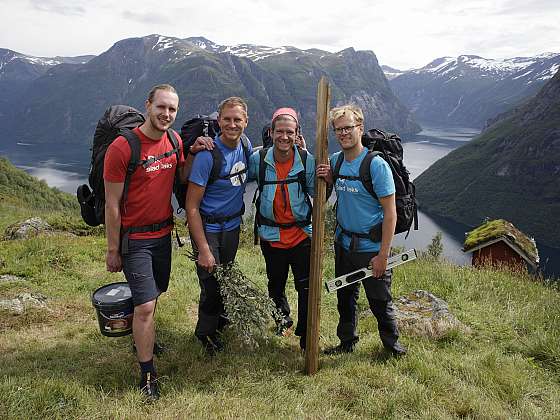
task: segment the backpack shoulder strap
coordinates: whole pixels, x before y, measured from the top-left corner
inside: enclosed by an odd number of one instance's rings
[[[298,148],[297,148],[303,167],[303,171],[301,171],[297,174],[298,176],[298,181],[300,184],[303,192],[307,195],[308,195],[307,183],[307,166],[306,168],[307,162],[307,158],[308,154],[306,150]]]
[[[377,195],[374,190],[371,175],[371,171],[370,169],[372,160],[376,156],[382,156],[382,153],[375,151],[377,152],[368,152],[362,161],[360,165],[359,172],[360,181],[361,181],[364,187],[368,192],[374,199],[378,200]]]
[[[179,142],[177,138],[176,134],[174,130],[170,128],[170,129],[167,130],[167,136],[171,144],[176,155],[177,161],[177,170],[178,168],[182,151],[179,146]]]
[[[170,128],[170,129],[167,130],[167,135],[168,139],[173,147],[174,150],[175,148],[178,153],[179,151],[179,143],[176,134],[174,130]]]
[[[339,152],[335,165],[333,169],[333,184],[335,184],[337,179],[338,179],[340,171],[340,169],[344,160],[344,156],[343,152]]]
[[[221,151],[216,145],[210,152],[212,156],[212,166],[209,177],[207,185],[214,183],[215,181],[219,179],[223,163],[223,155]]]
[[[140,152],[141,146],[139,137],[130,129],[124,129],[120,133],[127,141],[131,150],[131,156],[127,168],[124,184],[122,199],[123,204],[125,202],[128,194],[128,191],[132,175],[136,169],[140,162]]]
[[[242,148],[245,156],[246,162],[246,166],[248,166],[249,162],[250,155],[249,146],[249,141],[248,137],[244,134],[242,134],[240,139],[241,141]]]
[[[259,151],[259,172],[257,181],[259,193],[260,195],[262,192],[264,187],[265,177],[266,166],[265,159],[266,153],[267,153],[269,149],[268,148],[264,148],[260,150]]]

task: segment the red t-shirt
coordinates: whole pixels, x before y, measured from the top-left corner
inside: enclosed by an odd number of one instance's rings
[[[172,217],[171,197],[177,164],[176,153],[155,162],[146,168],[139,165],[131,177],[126,202],[121,205],[121,222],[123,227],[138,226],[160,223]],[[114,140],[108,148],[104,162],[104,180],[113,183],[123,183],[125,179],[127,166],[131,156],[131,150],[126,139],[121,136]],[[140,159],[145,160],[165,153],[173,148],[172,143],[168,140],[166,132],[160,139],[152,139],[143,134],[140,129],[136,127],[133,131],[138,135],[141,144]],[[156,232],[132,233],[129,238],[138,239],[159,238],[169,233],[172,229],[171,225]],[[180,167],[184,164],[183,153],[180,153]],[[180,149],[182,152],[182,140],[176,135],[179,142]]]
[[[287,184],[278,184],[276,190],[273,205],[273,211],[276,222],[281,223],[293,223],[295,219],[291,210],[288,188]],[[272,247],[287,249],[295,246],[308,237],[307,233],[301,228],[297,226],[293,226],[289,228],[280,229],[280,241],[269,242]],[[283,163],[275,162],[277,180],[282,180],[286,179],[293,165],[293,157],[292,160]]]

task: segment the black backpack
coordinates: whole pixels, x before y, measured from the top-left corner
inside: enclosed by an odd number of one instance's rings
[[[198,137],[203,136],[211,137],[213,139],[220,134],[220,129],[217,120],[219,113],[215,112],[209,115],[199,115],[186,121],[181,128],[181,138],[183,139],[185,158],[186,160],[190,146],[193,145]],[[249,151],[249,139],[243,134],[240,138],[246,161],[246,165],[244,169],[235,173],[222,176],[220,174],[223,164],[223,155],[219,148],[215,147],[211,151],[213,162],[207,186],[215,182],[219,179],[229,179],[247,172],[248,168],[250,154]],[[186,198],[188,183],[185,184],[176,182],[174,189],[174,193],[179,205],[179,209],[183,208]],[[244,213],[244,205],[240,212],[233,215],[216,217],[209,215],[200,214],[206,223],[221,223],[232,219]]]
[[[269,181],[265,181],[266,164],[264,160],[269,148],[264,148],[259,151],[259,172],[257,180],[258,187],[254,195],[253,200],[256,210],[254,224],[254,244],[258,245],[258,227],[262,225],[279,227],[280,228],[288,228],[294,226],[305,227],[311,223],[312,211],[312,205],[307,187],[306,175],[307,151],[298,147],[297,149],[299,153],[304,169],[297,174],[297,177],[287,178],[283,180]],[[278,223],[263,216],[260,212],[260,198],[265,185],[290,184],[288,183],[299,182],[302,191],[305,195],[305,199],[309,209],[307,214],[305,220],[287,224]]]
[[[333,180],[340,178],[355,180],[359,179],[365,188],[377,201],[378,199],[373,187],[370,170],[371,160],[376,156],[382,157],[388,164],[391,170],[396,190],[395,197],[396,203],[397,221],[395,229],[395,234],[407,232],[407,237],[414,221],[414,230],[418,230],[417,205],[414,184],[410,180],[408,171],[403,162],[403,151],[401,140],[398,135],[375,129],[371,129],[361,137],[362,144],[370,151],[361,163],[358,177],[350,176],[343,176],[338,173],[345,157],[341,151],[333,168]],[[382,223],[372,227],[368,234],[362,234],[342,231],[351,236],[366,237],[378,243],[381,239]]]
[[[156,161],[170,156],[175,153],[179,162],[179,144],[174,132],[170,129],[167,135],[172,144],[172,149],[161,155],[145,161],[140,161],[140,140],[132,130],[145,122],[144,116],[134,108],[124,105],[115,105],[108,108],[97,124],[91,149],[92,153],[89,177],[89,186],[85,184],[79,186],[77,190],[77,197],[80,204],[82,218],[89,226],[97,226],[104,223],[105,215],[105,194],[103,174],[105,154],[109,146],[117,137],[122,136],[127,140],[131,150],[131,156],[127,167],[121,203],[126,203],[131,177],[139,165],[148,166]]]

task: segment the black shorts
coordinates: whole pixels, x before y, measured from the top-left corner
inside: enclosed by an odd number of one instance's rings
[[[128,249],[126,253],[122,255],[123,270],[131,291],[134,307],[156,299],[160,294],[166,291],[168,287],[171,268],[171,235],[169,234],[163,237],[151,239],[129,239]]]

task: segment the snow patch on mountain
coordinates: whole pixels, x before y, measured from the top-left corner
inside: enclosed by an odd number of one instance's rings
[[[538,80],[547,80],[553,77],[557,73],[560,68],[560,64],[556,63],[557,64],[553,64],[550,68],[545,70],[537,75]]]
[[[286,46],[276,47],[263,46],[250,44],[226,45],[220,45],[202,37],[191,37],[184,40],[191,45],[215,53],[228,53],[240,57],[244,57],[254,61],[262,60],[269,57],[283,54],[294,51],[311,54],[310,52],[306,52],[295,48]]]
[[[513,80],[525,77],[533,78],[532,73],[538,72],[537,79],[544,80],[552,78],[558,69],[558,65],[560,62],[560,54],[556,53],[544,53],[531,57],[521,57],[509,58],[500,60],[496,59],[487,59],[482,57],[471,55],[461,55],[457,57],[442,57],[435,60],[421,68],[402,73],[427,74],[431,74],[437,77],[447,76],[451,80],[463,76],[465,71],[473,71],[477,72],[479,77],[491,77],[497,80],[504,79],[513,76]],[[540,66],[547,65],[546,62],[552,62],[552,65],[543,70]]]
[[[159,35],[158,34],[158,38],[156,42],[153,46],[152,48],[153,50],[157,49],[158,51],[162,51],[175,47],[177,43],[179,40],[175,38],[171,38]]]

